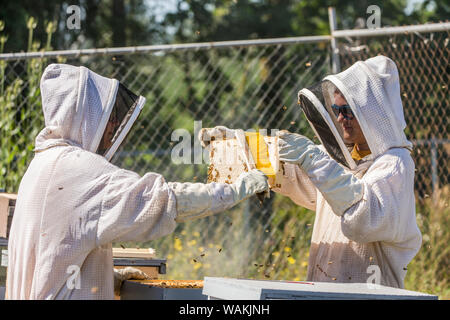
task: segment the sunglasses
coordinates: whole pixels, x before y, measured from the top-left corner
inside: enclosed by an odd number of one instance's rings
[[[335,104],[334,103],[331,107],[337,119],[338,118],[340,113],[342,113],[344,119],[348,120],[352,120],[354,117],[354,115],[349,105],[338,106]]]

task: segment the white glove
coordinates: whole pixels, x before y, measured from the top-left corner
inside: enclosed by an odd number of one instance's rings
[[[198,138],[200,141],[202,146],[205,148],[209,145],[210,141],[217,140],[227,139],[231,139],[235,137],[234,130],[228,128],[224,126],[217,126],[213,128],[203,128],[199,131]]]
[[[254,194],[263,193],[266,198],[269,198],[270,194],[270,191],[268,183],[268,179],[266,175],[261,171],[257,169],[254,169],[249,172],[245,172],[240,175],[236,182],[231,185],[232,187],[236,189],[237,203],[248,198]]]
[[[340,216],[350,207],[361,199],[363,195],[363,183],[352,174],[344,170],[335,160],[330,157],[311,141],[307,138],[299,134],[292,133],[285,131],[278,131],[279,160],[285,162],[298,164],[308,176],[313,183],[322,194],[332,208],[334,213]]]
[[[268,178],[259,170],[254,169],[249,172],[245,172],[238,178],[236,182],[232,184],[220,183],[211,183],[207,184],[199,183],[189,183],[169,182],[169,186],[175,193],[177,205],[177,216],[176,221],[179,222],[201,218],[224,211],[232,207],[242,201],[257,193],[269,192]]]
[[[120,289],[123,282],[123,281],[128,280],[134,279],[135,280],[143,280],[150,279],[150,277],[142,271],[138,269],[131,267],[126,267],[122,269],[114,269],[114,291],[115,295],[120,295]]]
[[[278,144],[279,160],[284,162],[300,164],[304,169],[308,169],[303,166],[308,166],[309,162],[304,158],[308,155],[311,160],[312,153],[316,153],[316,149],[320,151],[314,143],[306,137],[299,134],[291,133],[284,130],[277,132],[278,140]]]

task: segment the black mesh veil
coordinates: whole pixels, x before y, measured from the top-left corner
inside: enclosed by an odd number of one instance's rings
[[[331,157],[341,164],[349,168],[354,167],[354,163],[346,146],[342,138],[340,126],[336,123],[336,118],[331,116],[328,109],[332,109],[325,106],[329,104],[329,92],[326,91],[331,89],[326,83],[322,82],[306,89],[301,90],[298,95],[300,105],[307,119],[314,130],[317,136],[328,153]]]
[[[130,128],[140,111],[135,108],[142,108],[142,97],[136,95],[124,86],[123,84],[119,83],[115,101],[110,115],[109,120],[98,148],[97,153],[105,156],[111,153],[111,149],[117,150],[118,147],[123,141]],[[108,158],[112,158],[111,154]]]

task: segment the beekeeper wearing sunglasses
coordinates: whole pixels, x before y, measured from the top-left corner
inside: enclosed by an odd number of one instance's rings
[[[398,71],[394,62],[387,57],[378,56],[364,61],[359,61],[341,73],[328,76],[320,83],[299,92],[299,102],[321,145],[316,145],[307,138],[297,133],[279,132],[279,157],[284,163],[284,180],[276,191],[289,197],[297,204],[316,211],[311,243],[307,276],[309,281],[375,283],[394,287],[403,288],[408,265],[421,247],[421,234],[416,223],[414,189],[414,163],[410,154],[412,146],[404,134],[405,124],[401,98]]]
[[[11,299],[113,299],[113,274],[112,241],[146,241],[161,237],[173,231],[176,223],[208,216],[225,210],[256,193],[268,191],[267,179],[262,172],[255,170],[242,174],[234,184],[213,183],[209,184],[168,182],[158,173],[149,172],[142,176],[111,164],[110,160],[124,140],[144,105],[145,98],[136,95],[116,80],[103,77],[86,68],[60,64],[51,64],[45,69],[41,81],[41,90],[45,127],[38,135],[35,142],[35,154],[20,184],[13,222],[11,227],[8,250],[7,297]],[[133,276],[134,270],[117,271],[119,281]]]

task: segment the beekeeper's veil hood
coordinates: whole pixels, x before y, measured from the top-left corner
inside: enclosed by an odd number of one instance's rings
[[[38,152],[57,145],[73,145],[78,146],[88,151],[101,154],[110,160],[127,135],[138,116],[145,102],[145,98],[134,94],[116,80],[103,77],[84,67],[79,67],[63,64],[51,64],[45,70],[42,76],[40,85],[42,98],[42,103],[45,121],[45,128],[37,135],[35,150]]]
[[[337,117],[332,107],[337,92],[343,95],[360,126],[370,149],[373,158],[394,147],[404,147],[411,148],[412,144],[407,139],[403,131],[406,126],[400,94],[400,88],[398,71],[394,61],[384,56],[377,56],[364,61],[358,61],[346,70],[338,74],[325,77],[323,81],[312,87],[303,89],[298,93],[299,102],[309,122],[323,145],[331,157],[352,170],[357,166],[352,158],[349,150],[352,146],[344,141],[341,126],[337,121]]]

